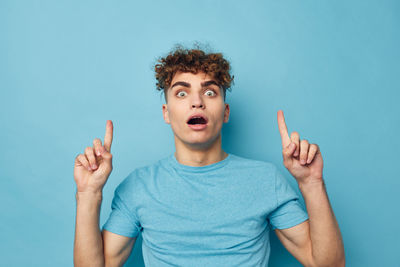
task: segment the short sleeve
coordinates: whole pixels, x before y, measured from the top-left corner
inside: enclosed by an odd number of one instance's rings
[[[275,166],[275,186],[276,204],[276,208],[269,214],[268,219],[271,225],[272,230],[279,229],[284,229],[292,227],[303,222],[309,218],[307,213],[299,201],[299,197],[284,176],[280,173]]]
[[[127,184],[123,182],[116,188],[112,202],[111,208],[112,210],[108,219],[104,225],[103,224],[103,229],[121,235],[129,237],[137,237],[141,229],[140,223],[137,217],[127,205],[123,199],[122,192],[126,192],[126,188]]]

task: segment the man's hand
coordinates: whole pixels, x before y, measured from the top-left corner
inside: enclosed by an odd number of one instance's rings
[[[293,227],[285,229],[276,230],[278,237],[289,251],[300,260],[303,265],[308,266],[345,266],[345,259],[344,248],[339,227],[332,210],[323,181],[323,160],[318,145],[314,144],[309,144],[307,140],[300,140],[298,132],[293,132],[289,137],[284,118],[283,111],[279,110],[277,115],[279,129],[282,141],[282,151],[285,166],[297,181],[305,201],[309,220]]]
[[[278,125],[282,142],[282,150],[284,165],[288,170],[296,179],[299,184],[303,184],[316,181],[320,182],[322,181],[323,161],[318,144],[311,144],[306,140],[304,139],[300,141],[300,135],[296,132],[292,132],[289,138],[289,136],[282,109],[279,110],[277,115]]]
[[[110,153],[113,136],[113,124],[110,119],[106,124],[106,131],[104,139],[104,146],[102,146],[102,141],[98,138],[94,139],[93,143],[93,147],[87,147],[84,152],[84,154],[80,154],[75,158],[74,177],[77,187],[77,192],[101,192],[112,170],[112,154]]]

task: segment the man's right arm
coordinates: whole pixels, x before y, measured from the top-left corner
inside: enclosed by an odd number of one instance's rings
[[[133,247],[136,238],[131,238],[119,235],[106,231],[100,232],[99,225],[99,218],[102,199],[102,190],[112,170],[112,154],[110,153],[113,136],[113,126],[112,121],[107,121],[106,126],[106,132],[103,146],[101,140],[97,138],[93,141],[93,147],[87,147],[84,154],[80,154],[75,158],[74,173],[74,179],[77,185],[77,190],[76,194],[77,208],[74,247],[74,267],[87,267],[94,266],[99,267],[108,266],[122,266],[129,256]]]
[[[103,249],[103,243],[102,236],[99,229],[99,219],[102,196],[101,192],[97,193],[87,192],[77,192],[76,196],[77,204],[75,235],[74,248],[74,267],[87,266],[105,266],[105,261]]]
[[[104,250],[105,264],[106,267],[122,266],[126,262],[130,255],[136,241],[136,237],[131,238],[113,233],[106,230],[103,230],[102,234]]]
[[[105,230],[101,233],[99,227],[99,217],[102,198],[101,193],[83,193],[77,192],[76,198],[77,200],[77,207],[75,235],[74,252],[74,267],[85,266],[103,266],[107,267],[122,266],[126,261],[128,259],[134,245],[136,238],[125,237]]]

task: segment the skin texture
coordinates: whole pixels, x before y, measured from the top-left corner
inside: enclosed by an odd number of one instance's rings
[[[106,129],[103,146],[101,139],[97,138],[93,139],[93,147],[86,147],[83,154],[79,154],[75,159],[74,173],[74,177],[77,187],[76,197],[77,203],[75,235],[74,246],[74,266],[121,266],[131,251],[136,239],[120,236],[107,231],[100,232],[99,225],[100,208],[102,201],[102,190],[112,170],[112,160],[111,147],[113,136],[113,123],[109,119],[106,123]]]
[[[85,192],[89,191],[94,192],[101,192],[103,187],[107,180],[112,170],[112,161],[111,148],[113,136],[113,124],[111,120],[106,121],[106,130],[104,140],[104,147],[100,138],[95,138],[93,141],[93,147],[87,146],[83,154],[79,154],[75,159],[74,178],[77,185],[77,192]]]
[[[304,139],[300,141],[300,137],[298,132],[294,132],[289,136],[283,113],[280,109],[278,112],[278,127],[280,132],[282,144],[284,163],[285,166],[297,181],[299,183],[318,182],[322,182],[323,160],[317,144],[311,144],[306,140]]]
[[[309,216],[309,220],[288,229],[276,229],[275,232],[282,243],[294,257],[295,257],[305,266],[345,266],[345,258],[343,242],[340,231],[328,198],[323,179],[323,160],[318,144],[311,144],[306,140],[300,140],[300,136],[298,132],[293,132],[289,136],[283,113],[280,109],[277,115],[278,126],[281,137],[282,145],[283,164],[297,181],[301,192],[304,198],[307,210]]]
[[[167,92],[168,103],[162,106],[163,116],[166,123],[171,125],[174,135],[176,151],[175,155],[179,163],[191,166],[202,166],[212,164],[224,159],[227,155],[222,149],[221,144],[221,131],[223,124],[228,122],[230,109],[228,104],[224,102],[222,89],[216,85],[202,86],[202,83],[213,80],[212,77],[202,72],[196,74],[190,73],[177,72],[172,79],[171,86]],[[188,126],[187,121],[190,115],[200,113],[205,115],[208,119],[207,127],[203,130],[193,130]],[[189,87],[181,85],[173,86],[178,82],[183,82],[189,84]]]

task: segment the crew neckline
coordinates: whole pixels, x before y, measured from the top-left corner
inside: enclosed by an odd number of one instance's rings
[[[227,164],[231,159],[232,158],[232,154],[228,153],[228,156],[224,159],[218,162],[203,166],[191,166],[182,164],[178,162],[175,156],[175,152],[168,157],[170,163],[176,168],[184,171],[200,173],[215,170],[221,168]]]

